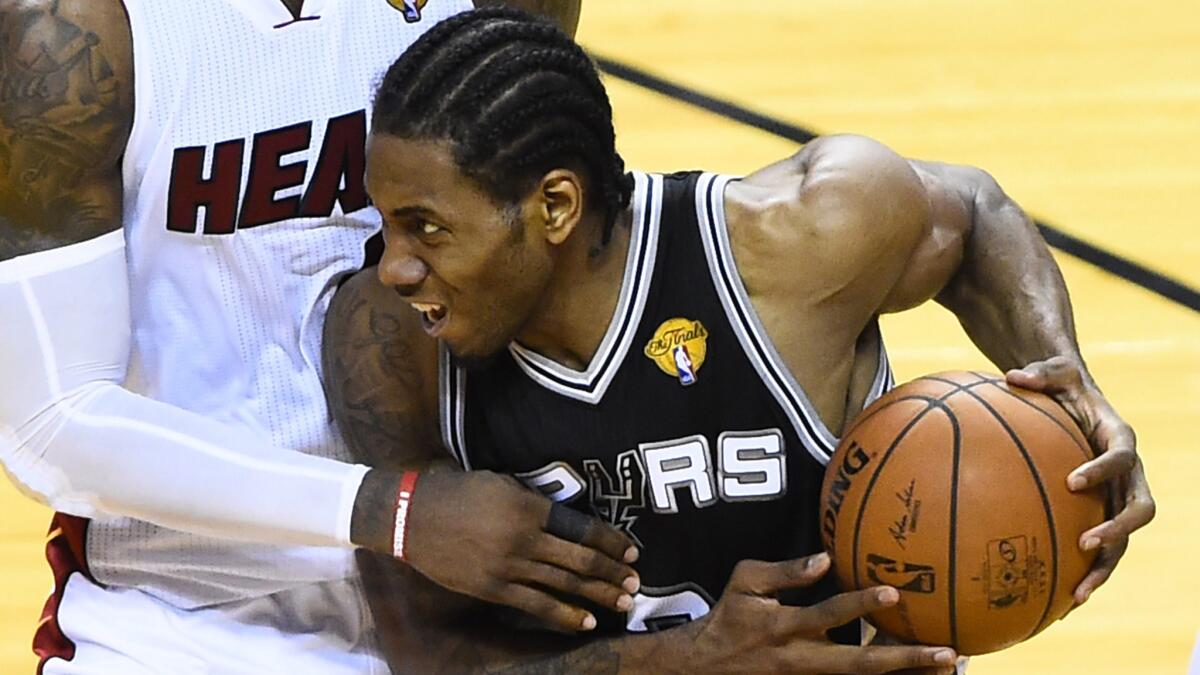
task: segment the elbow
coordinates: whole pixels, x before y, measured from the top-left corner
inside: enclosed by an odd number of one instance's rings
[[[99,511],[96,503],[85,494],[72,489],[68,467],[55,465],[44,458],[39,450],[33,443],[12,437],[6,433],[0,442],[3,447],[0,453],[0,462],[14,487],[25,496],[53,510],[85,518],[94,517]]]
[[[77,488],[76,483],[101,467],[90,466],[85,463],[70,461],[73,442],[71,422],[82,406],[106,388],[116,386],[111,383],[92,383],[43,404],[37,413],[29,416],[12,409],[0,410],[0,462],[13,485],[29,498],[55,510],[82,517],[92,517],[101,510],[98,495]]]
[[[1018,215],[1024,220],[1024,212],[1005,192],[996,179],[989,173],[983,169],[972,167],[964,167],[965,178],[964,182],[968,198],[967,202],[975,215],[972,219],[974,223],[990,220],[997,216],[1009,216]]]

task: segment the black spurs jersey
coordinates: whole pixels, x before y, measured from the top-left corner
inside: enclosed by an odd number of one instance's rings
[[[837,443],[779,357],[758,320],[735,267],[725,226],[723,196],[729,177],[692,173],[663,176],[635,174],[634,217],[627,266],[615,317],[586,372],[574,371],[516,344],[482,370],[462,370],[443,349],[441,370],[442,434],[464,467],[509,472],[551,498],[600,517],[631,536],[642,547],[637,569],[643,582],[633,610],[621,619],[630,631],[656,630],[704,615],[719,597],[737,561],[744,559],[775,561],[819,552],[818,499],[824,468]],[[881,346],[878,371],[868,398],[876,398],[893,383]]]

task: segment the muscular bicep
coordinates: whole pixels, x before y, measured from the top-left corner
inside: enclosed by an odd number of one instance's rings
[[[769,166],[745,179],[755,204],[756,237],[743,239],[757,241],[763,258],[777,258],[782,250],[805,265],[782,266],[776,265],[740,266],[744,275],[755,267],[766,270],[759,285],[764,288],[777,287],[796,298],[797,307],[806,311],[828,310],[826,318],[855,334],[876,315],[911,308],[939,295],[958,271],[972,226],[973,206],[983,172],[971,168],[905,159],[881,144],[860,136],[837,136],[818,139],[787,160]],[[754,250],[753,242],[743,248]]]
[[[133,116],[133,78],[131,40],[127,20],[119,0],[34,0],[0,5],[0,260],[83,241],[121,227],[121,159]]]
[[[965,245],[971,230],[975,189],[984,174],[979,170],[966,167],[914,160],[910,160],[910,164],[920,178],[929,206],[929,225],[911,252],[900,276],[884,300],[880,313],[897,312],[912,308],[938,296],[954,276],[962,264]]]
[[[735,247],[756,260],[750,264],[738,264],[748,286],[784,298],[793,311],[819,314],[827,331],[841,327],[854,336],[878,313],[901,278],[917,245],[927,233],[930,207],[919,177],[905,160],[877,141],[857,136],[831,136],[813,141],[792,157],[753,174],[740,183],[731,184],[727,194],[736,188],[744,196],[733,201],[748,204],[730,225]],[[777,265],[780,257],[803,264]]]
[[[438,429],[437,383],[437,345],[420,330],[418,313],[379,282],[373,267],[348,280],[334,297],[325,323],[323,355],[326,392],[330,409],[356,461],[381,469],[409,468],[450,458],[441,445]]]

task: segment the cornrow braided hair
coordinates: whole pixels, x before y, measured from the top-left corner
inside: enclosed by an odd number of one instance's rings
[[[373,131],[402,138],[450,141],[458,167],[503,203],[514,204],[531,190],[538,179],[554,168],[583,167],[591,204],[601,206],[605,217],[601,245],[609,243],[616,220],[629,203],[634,183],[616,149],[610,102],[592,61],[575,42],[550,23],[523,12],[505,8],[487,8],[454,15],[425,33],[389,68],[378,89],[373,112]]]

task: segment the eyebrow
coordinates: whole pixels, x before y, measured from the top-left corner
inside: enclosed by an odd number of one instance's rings
[[[394,218],[404,218],[413,217],[432,216],[437,214],[434,211],[426,207],[412,205],[414,206],[406,206],[394,209],[388,214]]]

